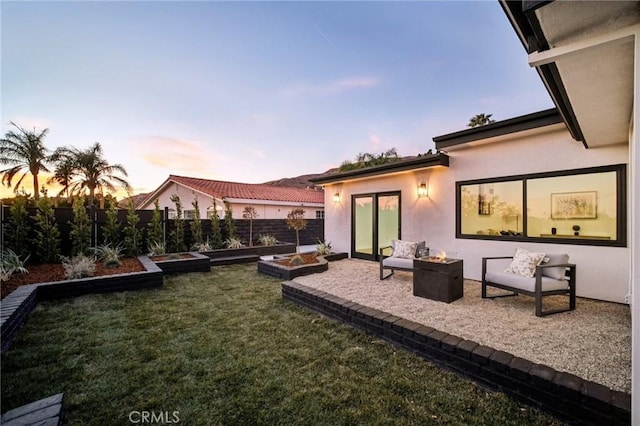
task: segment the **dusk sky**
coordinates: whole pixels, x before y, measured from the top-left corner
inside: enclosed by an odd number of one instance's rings
[[[554,107],[536,72],[527,65],[526,53],[497,1],[461,2],[154,2],[23,2],[1,1],[1,128],[3,136],[10,128],[9,120],[29,129],[51,129],[45,143],[51,149],[64,145],[83,148],[100,141],[108,161],[125,165],[135,193],[152,191],[171,174],[250,183],[323,172],[363,152],[379,153],[395,146],[400,156],[420,154],[433,147],[432,137],[464,129],[472,115],[490,112],[497,121]],[[24,189],[32,192],[30,175]]]

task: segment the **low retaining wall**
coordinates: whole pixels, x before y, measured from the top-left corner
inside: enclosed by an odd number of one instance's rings
[[[547,366],[533,363],[525,359],[445,333],[427,326],[407,320],[373,308],[367,307],[313,288],[290,281],[282,283],[282,294],[283,298],[402,346],[439,365],[457,372],[490,388],[499,390],[511,396],[563,418],[573,420],[583,424],[604,424],[629,425],[631,421],[631,395],[610,389],[602,385],[588,381],[571,374],[557,371]]]
[[[296,253],[296,245],[292,243],[281,243],[273,246],[262,246],[258,245],[249,247],[244,247],[236,249],[220,249],[200,253],[212,259],[233,257],[238,256],[263,256],[279,254]]]
[[[83,279],[61,281],[21,286],[2,300],[0,312],[1,354],[9,349],[18,332],[35,306],[37,302],[45,300],[52,300],[79,296],[96,293],[105,293],[121,291],[129,291],[162,287],[163,283],[163,272],[156,264],[144,255],[138,259],[146,271],[87,278]]]
[[[186,252],[192,257],[188,258],[158,260],[151,260],[164,272],[162,273],[167,274],[197,272],[209,272],[211,268],[211,260],[209,257],[197,252]]]
[[[260,260],[257,265],[257,271],[264,274],[283,280],[290,280],[300,276],[324,272],[328,270],[328,261],[321,257],[317,258],[318,263],[310,264],[305,264],[297,266],[290,266],[278,264],[275,260],[266,261]]]

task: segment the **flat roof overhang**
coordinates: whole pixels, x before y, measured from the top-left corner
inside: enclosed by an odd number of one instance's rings
[[[574,139],[581,141],[586,148],[628,143],[628,138],[633,104],[634,70],[634,38],[640,37],[640,1],[516,1],[498,0],[527,53],[529,65],[536,69],[558,109]]]
[[[400,161],[379,166],[366,168],[334,174],[312,179],[310,181],[317,185],[322,185],[366,178],[370,178],[380,176],[409,171],[422,169],[440,166],[449,167],[449,156],[444,153],[437,153],[424,155],[412,160]]]
[[[471,142],[492,138],[543,127],[556,124],[563,123],[563,119],[556,108],[550,109],[496,122],[432,138],[438,150]]]

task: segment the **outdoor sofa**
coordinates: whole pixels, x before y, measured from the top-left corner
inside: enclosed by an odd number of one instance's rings
[[[390,246],[381,247],[379,251],[380,275],[380,280],[386,279],[393,275],[394,271],[399,270],[413,272],[413,260],[418,257],[428,255],[428,249],[425,241],[415,242],[411,242],[399,240],[393,240]],[[384,254],[387,249],[391,249],[391,255]],[[385,276],[383,270],[390,270],[391,272]]]
[[[535,315],[540,317],[552,314],[574,310],[576,305],[576,265],[569,262],[569,254],[543,254],[543,261],[536,265],[532,277],[526,276],[488,266],[495,261],[503,260],[502,264],[504,267],[504,260],[509,259],[513,260],[518,253],[514,256],[492,257],[482,257],[482,298],[490,298],[514,296],[518,294],[526,295],[535,298]],[[568,307],[543,311],[543,296],[568,295]],[[509,294],[487,296],[487,287],[493,287],[508,291]]]

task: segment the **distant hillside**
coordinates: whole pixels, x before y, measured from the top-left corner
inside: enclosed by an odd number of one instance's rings
[[[301,188],[303,189],[308,187],[313,188],[315,184],[309,180],[324,176],[328,174],[335,173],[338,169],[332,169],[323,173],[302,175],[300,176],[288,178],[284,178],[272,181],[264,182],[264,184],[287,187]]]

